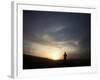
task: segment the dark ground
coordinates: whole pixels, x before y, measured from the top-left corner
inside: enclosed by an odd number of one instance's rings
[[[36,69],[43,68],[51,68],[64,67],[72,67],[85,66],[91,66],[91,61],[88,59],[79,59],[75,60],[77,59],[67,60],[65,63],[64,60],[53,60],[45,58],[36,57],[24,54],[23,57],[23,69],[34,69],[38,68]]]

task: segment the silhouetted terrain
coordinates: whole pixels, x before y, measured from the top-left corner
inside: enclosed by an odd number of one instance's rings
[[[72,67],[85,66],[90,66],[91,65],[91,61],[88,59],[76,59],[78,60],[75,59],[67,60],[66,63],[62,60],[53,60],[45,58],[36,57],[24,54],[23,57],[23,69],[30,69],[43,68],[50,68],[63,67]]]

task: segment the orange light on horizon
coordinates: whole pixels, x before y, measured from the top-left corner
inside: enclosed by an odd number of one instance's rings
[[[63,59],[64,52],[66,51],[67,53],[68,54],[72,52],[75,52],[76,50],[76,48],[67,48],[65,47],[59,48],[55,46],[43,45],[41,45],[37,43],[36,46],[34,43],[35,47],[32,47],[32,51],[31,49],[32,53],[33,57],[34,56],[46,58],[54,60],[58,60]]]

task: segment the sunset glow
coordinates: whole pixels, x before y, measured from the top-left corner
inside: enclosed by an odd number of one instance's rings
[[[33,54],[31,55],[35,56],[33,55],[40,57],[42,57],[50,59],[57,60],[62,59],[62,57],[61,57],[63,54],[61,50],[62,49],[57,48],[52,46],[53,47],[49,46],[45,45],[47,46],[41,45],[36,44],[39,46],[35,47],[34,46],[33,44],[32,50],[31,50]]]
[[[51,59],[56,60],[57,60],[61,59],[61,55],[63,55],[59,49],[55,49],[50,51],[51,55]]]
[[[40,57],[46,58],[54,60],[58,60],[63,59],[64,52],[65,52],[70,55],[74,52],[74,53],[78,51],[78,48],[72,47],[68,46],[70,47],[66,46],[68,47],[60,46],[60,47],[57,45],[51,45],[53,46],[49,45],[44,45],[37,43],[32,43],[32,45],[30,49],[30,50],[32,54],[29,55]]]

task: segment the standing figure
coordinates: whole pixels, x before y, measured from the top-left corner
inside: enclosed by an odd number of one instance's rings
[[[67,62],[67,54],[68,53],[64,52],[64,64],[68,63]]]

